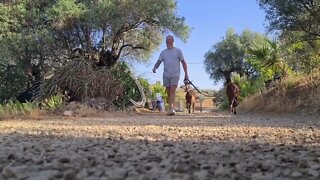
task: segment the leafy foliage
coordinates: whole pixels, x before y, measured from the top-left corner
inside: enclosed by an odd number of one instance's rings
[[[2,119],[18,117],[19,116],[24,116],[32,114],[33,111],[37,111],[39,108],[37,103],[30,103],[32,102],[22,103],[16,102],[9,100],[8,102],[4,104],[0,104],[0,120]]]
[[[0,63],[0,103],[4,103],[5,101],[17,96],[20,91],[22,91],[27,84],[27,79],[23,71],[19,68],[13,66],[7,65],[1,65]]]
[[[269,23],[269,30],[278,32],[280,36],[282,41],[286,44],[287,56],[289,58],[289,62],[293,67],[297,71],[310,73],[313,69],[319,69],[319,65],[320,33],[320,13],[320,0],[285,0],[281,1],[273,0],[259,0],[260,7],[264,9],[266,13],[266,19]]]
[[[167,99],[167,97],[166,88],[159,82],[154,83],[156,84],[151,85],[152,95],[153,99],[157,98],[156,97],[156,93],[160,93],[164,101],[168,100]]]
[[[209,73],[211,79],[217,82],[224,79],[223,74],[219,71],[220,69],[225,70],[229,70],[233,68],[243,75],[244,73],[248,78],[254,77],[256,73],[250,64],[245,61],[246,57],[246,48],[251,45],[255,41],[260,41],[263,36],[259,34],[248,31],[244,31],[241,35],[236,34],[232,29],[229,29],[226,34],[226,37],[221,41],[215,44],[212,49],[205,54],[205,61],[204,61],[206,72]]]
[[[315,70],[319,69],[320,67],[319,49],[320,41],[314,41],[313,44],[301,40],[301,36],[303,36],[304,32],[288,32],[286,33],[281,35],[280,39],[284,47],[282,48],[284,52],[284,57],[288,63],[289,66],[295,71],[301,73],[308,74]]]
[[[165,0],[161,1],[153,0],[123,1],[113,0],[91,1],[81,0],[76,2],[72,0],[60,0],[47,10],[48,16],[54,30],[61,33],[56,34],[66,43],[71,40],[72,44],[69,48],[81,46],[86,52],[90,52],[95,48],[103,51],[110,50],[112,55],[117,59],[123,54],[122,58],[141,60],[146,60],[160,43],[164,32],[171,31],[184,40],[188,37],[189,29],[184,23],[184,18],[179,17],[175,12],[176,4],[174,0]]]
[[[82,57],[88,60],[99,60],[104,57],[105,52],[110,51],[110,58],[105,59],[112,61],[112,65],[116,63],[121,59],[125,61],[147,61],[154,50],[156,50],[160,43],[166,33],[173,33],[178,37],[185,41],[188,37],[191,29],[185,24],[185,19],[176,13],[176,0],[130,0],[126,1],[110,0],[89,1],[85,0],[73,1],[75,0],[37,0],[31,1],[27,0],[25,1],[0,1],[0,64],[6,66],[13,66],[19,70],[21,77],[25,79],[20,85],[12,84],[1,81],[1,84],[6,84],[6,88],[15,90],[20,89],[25,89],[40,81],[52,76],[62,67],[69,65],[70,61],[78,61],[73,56],[72,51],[76,48],[80,47],[86,54]],[[72,82],[73,83],[79,78],[74,76]],[[2,98],[12,97],[16,95],[13,94]],[[86,86],[79,89],[85,90]],[[98,53],[98,59],[94,58]],[[5,44],[5,48],[1,47]],[[116,93],[113,97],[117,97]]]
[[[142,97],[141,96],[138,88],[135,82],[132,78],[130,74],[131,74],[131,71],[127,63],[122,62],[122,63],[117,64],[116,66],[111,69],[111,74],[113,75],[115,79],[114,80],[119,86],[117,89],[120,87],[122,88],[122,92],[118,92],[118,98],[112,101],[116,106],[121,108],[124,109],[127,107],[132,105],[130,101],[131,98],[135,101],[140,101]],[[108,88],[112,90],[112,87]]]
[[[64,99],[63,95],[59,94],[51,96],[48,98],[44,99],[42,103],[41,103],[44,109],[50,110],[52,111],[62,108],[64,104]]]
[[[287,65],[283,58],[282,57],[278,43],[276,40],[265,39],[265,41],[259,44],[256,43],[256,44],[250,47],[249,47],[247,52],[249,56],[248,57],[247,61],[259,72],[260,78],[265,81],[270,80],[272,80],[278,74],[282,75],[286,73],[287,69]]]
[[[274,0],[259,0],[260,7],[264,9],[266,13],[266,18],[269,22],[269,30],[277,30],[285,32],[292,31],[298,31],[305,32],[306,36],[302,36],[304,40],[311,42],[314,40],[319,40],[320,36],[320,21],[319,23],[320,15],[319,13],[320,9],[320,0],[284,0],[280,1]]]

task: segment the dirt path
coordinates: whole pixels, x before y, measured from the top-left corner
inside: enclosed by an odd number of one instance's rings
[[[164,115],[154,114],[135,115],[135,114],[111,116],[100,118],[50,118],[39,120],[8,120],[0,121],[0,179],[66,179],[70,180],[75,179],[97,180],[110,179],[194,179],[198,180],[207,179],[320,179],[320,118],[312,117],[279,115],[275,117],[258,114],[253,115],[245,114],[234,116],[216,112],[212,113],[180,114],[170,117]]]

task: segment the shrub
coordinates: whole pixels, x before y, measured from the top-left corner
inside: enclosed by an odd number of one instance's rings
[[[6,100],[13,99],[18,96],[19,92],[20,92],[25,88],[27,87],[27,77],[23,72],[23,70],[17,67],[13,66],[12,67],[8,65],[7,66],[3,65],[0,64],[0,103],[4,103]]]
[[[152,98],[155,99],[156,97],[156,93],[160,93],[164,101],[168,100],[167,99],[167,97],[166,88],[159,82],[157,82],[151,86],[152,94]]]
[[[64,103],[63,98],[63,96],[59,94],[57,94],[43,100],[42,104],[41,102],[43,108],[47,110],[54,111],[59,109],[63,107]]]
[[[113,101],[114,105],[122,109],[124,109],[132,105],[131,101],[129,100],[131,99],[137,102],[141,100],[141,95],[138,87],[135,81],[134,81],[132,73],[128,64],[124,62],[121,62],[117,64],[111,69],[111,72],[114,76],[116,84],[119,84],[122,89],[121,93],[115,101]],[[148,83],[144,81],[146,80],[138,77],[138,80],[145,92],[145,86],[148,86]]]
[[[38,114],[39,107],[37,103],[33,102],[29,102],[25,103],[15,102],[11,100],[10,100],[5,104],[0,104],[0,119],[14,118],[19,117],[25,117],[31,115]]]
[[[65,66],[55,71],[53,76],[45,82],[44,89],[46,94],[50,96],[58,93],[59,92],[68,91],[70,95],[78,101],[82,101],[88,97],[91,98],[103,97],[113,106],[124,109],[125,108],[132,105],[130,98],[137,102],[141,99],[139,90],[134,80],[131,76],[131,72],[129,66],[124,62],[118,63],[109,69],[103,68],[98,69],[94,67],[90,61],[82,58],[78,58]]]

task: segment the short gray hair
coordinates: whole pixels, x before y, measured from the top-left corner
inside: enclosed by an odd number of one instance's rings
[[[170,39],[174,40],[174,36],[170,35],[169,35],[165,38],[167,39],[172,38]]]

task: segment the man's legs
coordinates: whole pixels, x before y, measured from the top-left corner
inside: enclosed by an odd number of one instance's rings
[[[173,77],[167,78],[169,77],[164,77],[163,79],[164,81],[164,85],[166,88],[167,97],[167,101],[169,105],[169,115],[174,115],[174,107],[176,91],[177,85],[178,85],[179,77]]]
[[[166,87],[166,91],[168,96],[167,101],[169,105],[169,109],[170,107],[169,111],[171,112],[175,112],[173,111],[174,109],[175,98],[176,92],[176,86],[169,86],[171,87]]]

